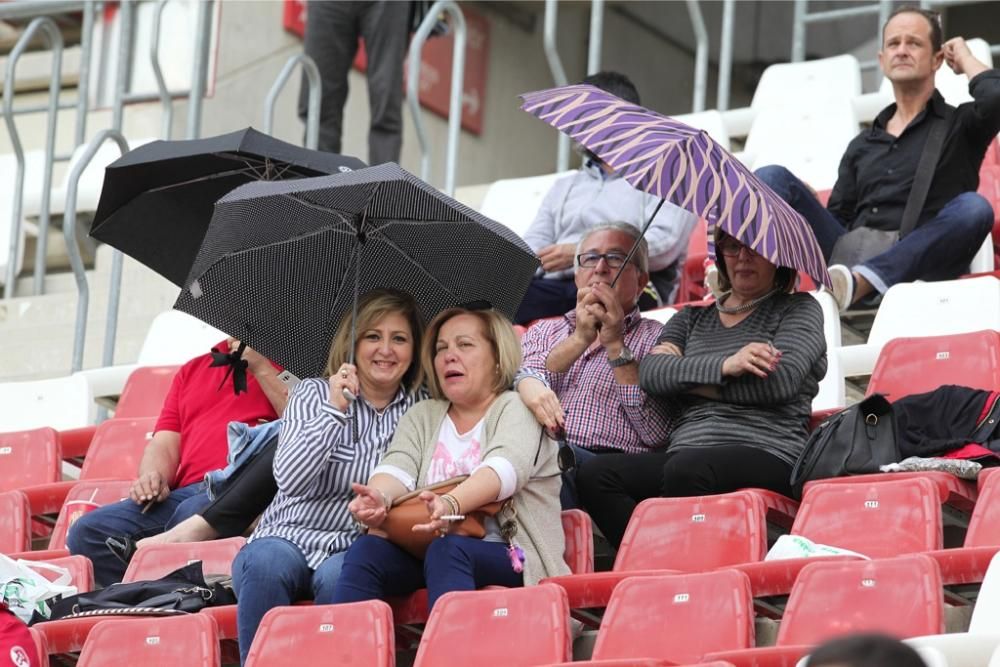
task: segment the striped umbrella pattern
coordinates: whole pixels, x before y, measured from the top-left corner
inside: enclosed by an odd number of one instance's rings
[[[813,233],[805,219],[760,180],[733,155],[718,145],[708,134],[669,117],[630,103],[593,86],[579,84],[523,94],[521,108],[563,132],[595,154],[636,188],[674,203],[705,219],[711,232],[717,225],[775,264],[803,271],[820,284],[831,285],[824,258]]]

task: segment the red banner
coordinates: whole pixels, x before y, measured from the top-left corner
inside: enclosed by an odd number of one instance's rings
[[[462,128],[478,135],[482,132],[489,47],[490,25],[489,20],[466,4],[462,8],[467,28],[465,67],[462,100]],[[449,109],[452,61],[454,38],[452,34],[441,37],[432,37],[426,41],[422,51],[421,76],[419,95],[421,105],[442,117],[447,118]],[[283,25],[286,30],[300,37],[304,36],[306,16],[304,0],[284,0]],[[353,67],[364,73],[366,66],[366,58],[362,41]]]

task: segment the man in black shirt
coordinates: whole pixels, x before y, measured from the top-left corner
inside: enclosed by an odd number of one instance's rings
[[[879,62],[887,78],[892,82],[895,101],[878,115],[872,127],[858,135],[847,147],[827,209],[820,205],[813,191],[782,166],[763,167],[756,174],[808,220],[828,261],[840,236],[859,227],[890,231],[898,230],[921,155],[935,117],[946,123],[944,142],[916,228],[885,251],[849,268],[838,264],[829,266],[834,295],[841,310],[900,281],[953,279],[964,272],[993,225],[993,211],[988,201],[976,193],[979,168],[987,148],[1000,130],[1000,70],[990,69],[971,54],[963,38],[956,37],[943,44],[938,14],[912,7],[900,7],[884,26]],[[934,74],[945,61],[957,73],[967,75],[973,101],[950,108],[934,86]]]

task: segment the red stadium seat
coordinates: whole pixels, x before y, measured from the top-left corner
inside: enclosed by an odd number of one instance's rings
[[[123,577],[124,582],[158,579],[167,574],[194,561],[202,561],[204,575],[231,575],[233,561],[246,541],[242,536],[231,538],[199,542],[150,545],[138,550],[133,556]]]
[[[70,526],[91,504],[101,506],[127,498],[132,482],[128,480],[100,480],[75,482],[65,497],[65,502],[60,511],[51,535],[47,551],[24,554],[23,557],[47,558],[69,555],[65,548],[66,536]]]
[[[96,624],[89,634],[81,652],[77,667],[106,667],[110,665],[170,665],[174,667],[214,667],[221,664],[220,650],[214,620],[202,614],[189,614],[184,616],[162,617],[150,617],[104,620]]]
[[[893,339],[886,344],[879,355],[866,394],[882,393],[892,402],[904,396],[932,391],[943,385],[956,384],[979,389],[1000,390],[1000,332],[990,330],[939,336]]]
[[[697,301],[704,299],[707,293],[704,284],[705,272],[704,263],[708,256],[708,247],[707,224],[705,220],[699,219],[689,238],[688,247],[685,259],[679,280],[675,304]]]
[[[738,666],[773,667],[792,665],[815,645],[835,637],[856,632],[878,632],[902,638],[943,632],[944,623],[942,583],[937,564],[924,554],[868,561],[834,562],[813,562],[803,568],[792,590],[774,647],[711,653],[705,659],[724,659]]]
[[[561,516],[565,544],[564,559],[572,573],[594,572],[594,552],[592,520],[587,513],[577,509],[562,511]]]
[[[48,650],[47,643],[44,634],[33,628],[29,628],[29,632],[34,643],[35,648],[38,655],[38,667],[49,667]]]
[[[31,545],[30,520],[28,501],[27,497],[20,491],[13,490],[0,493],[0,553],[9,554],[30,549]]]
[[[61,477],[61,454],[58,432],[49,427],[22,431],[0,433],[0,492],[37,484],[42,484],[59,481]]]
[[[939,563],[943,580],[946,585],[978,583],[982,581],[991,559],[1000,549],[1000,474],[981,475],[979,497],[971,516],[963,547],[929,552],[927,553]]]
[[[61,574],[43,566],[51,565],[69,570],[70,576],[69,584],[76,587],[80,593],[89,592],[94,589],[94,579],[92,562],[87,557],[80,555],[73,555],[63,557],[48,559],[44,561],[29,561],[24,564],[34,570],[52,582]]]
[[[571,641],[569,623],[569,611],[566,595],[560,587],[543,584],[518,588],[457,592],[448,593],[439,598],[428,621],[415,658],[414,667],[433,667],[446,664],[468,665],[501,663],[506,667],[523,667],[569,660],[571,655]]]
[[[608,659],[645,658],[668,659],[681,663],[696,661],[709,652],[752,648],[754,644],[754,614],[750,583],[746,575],[734,570],[721,570],[709,573],[672,575],[626,579],[616,588],[609,603],[597,638],[592,657],[596,665]]]
[[[736,564],[760,561],[767,552],[766,506],[760,496],[751,491],[740,491],[734,493],[692,498],[655,498],[644,500],[634,510],[616,557],[612,571],[554,577],[544,580],[565,587],[572,609],[606,607],[614,587],[627,577],[682,572],[701,572]]]
[[[275,607],[266,613],[258,629],[245,663],[246,667],[263,667],[277,665],[335,665],[341,667],[391,667],[395,664],[393,620],[390,607],[381,600],[356,603],[332,605]]]
[[[157,417],[110,419],[100,424],[97,428],[80,473],[80,481],[104,479],[134,479],[142,456],[156,424]],[[30,486],[22,489],[28,496],[32,514],[49,514],[58,512],[75,482],[67,481]]]
[[[114,412],[114,418],[157,417],[160,413],[163,404],[175,376],[181,366],[159,366],[139,367],[130,374],[123,389]]]

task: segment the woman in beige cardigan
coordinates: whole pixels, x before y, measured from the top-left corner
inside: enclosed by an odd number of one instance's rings
[[[432,398],[411,407],[399,422],[390,448],[366,485],[354,484],[355,498],[348,507],[357,521],[371,530],[350,546],[333,596],[336,603],[404,595],[426,586],[431,607],[443,593],[495,585],[510,587],[537,583],[541,578],[568,573],[563,557],[564,544],[559,505],[560,473],[556,461],[556,447],[515,392],[508,391],[521,360],[521,350],[509,321],[494,311],[454,309],[439,314],[428,327],[422,357]],[[419,496],[427,507],[427,520],[413,529],[437,535],[422,561],[378,534],[394,498],[424,486],[464,474],[470,476],[446,495],[425,491]],[[479,539],[451,533],[456,518],[494,502],[509,500],[502,511],[486,521],[486,537]]]

